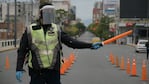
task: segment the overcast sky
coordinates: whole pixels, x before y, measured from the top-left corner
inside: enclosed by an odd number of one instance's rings
[[[71,4],[76,6],[76,15],[77,17],[82,19],[82,20],[85,24],[86,25],[90,24],[92,21],[92,10],[96,1],[102,1],[100,0],[71,0]]]

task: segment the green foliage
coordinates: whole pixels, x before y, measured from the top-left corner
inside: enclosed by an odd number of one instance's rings
[[[58,9],[57,11],[56,9],[56,13],[55,20],[56,18],[56,23],[60,23],[65,17],[68,17],[68,12],[63,9]]]
[[[64,31],[70,35],[73,36],[82,34],[85,30],[86,28],[83,23],[77,23],[73,25],[70,25],[64,28]]]
[[[79,29],[77,27],[73,26],[71,26],[71,25],[67,27],[63,30],[71,36],[74,36],[79,34]]]
[[[77,22],[79,23],[75,24],[75,28],[76,26],[80,31],[80,33],[85,31],[86,27],[83,23]]]
[[[88,26],[88,30],[95,34],[96,36],[104,39],[108,39],[110,35],[109,28],[109,23],[113,21],[113,19],[106,16],[102,17],[99,23],[93,23]]]

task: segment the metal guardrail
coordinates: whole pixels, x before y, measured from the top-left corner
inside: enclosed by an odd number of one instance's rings
[[[7,40],[0,40],[0,48],[9,47],[14,46],[15,44],[15,40],[14,39],[11,39]],[[18,45],[19,45],[20,41],[18,38],[16,41],[16,45]]]

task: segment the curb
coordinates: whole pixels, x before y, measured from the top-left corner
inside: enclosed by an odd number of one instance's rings
[[[133,44],[126,44],[129,46],[135,47],[137,45]]]
[[[1,52],[3,52],[16,49],[19,47],[3,47],[5,48],[1,48],[0,51]]]

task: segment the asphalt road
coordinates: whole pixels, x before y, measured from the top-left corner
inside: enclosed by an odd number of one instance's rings
[[[71,52],[75,52],[74,53],[76,57],[76,61],[75,62],[70,69],[65,73],[66,74],[61,76],[61,80],[62,84],[149,84],[149,81],[143,81],[139,79],[141,79],[142,63],[143,59],[147,58],[146,57],[146,53],[135,53],[134,51],[134,47],[126,45],[108,44],[110,45],[106,45],[101,48],[97,50],[85,49],[73,49],[69,48],[66,46],[63,47],[64,56],[67,57],[68,57]],[[0,55],[0,84],[19,84],[16,80],[15,78],[16,58],[16,50],[10,50],[12,51],[1,52]],[[131,62],[132,62],[132,58],[134,58],[136,59],[137,75],[136,77],[133,77],[126,73],[126,70],[120,70],[120,68],[115,65],[112,65],[108,58],[110,53],[113,53],[113,55],[118,57],[120,59],[121,55],[122,57],[123,55],[125,64],[127,61],[127,57],[129,57]],[[77,40],[79,40],[87,42],[90,42],[92,37],[94,37],[91,33],[87,32],[86,32]],[[27,67],[25,67],[26,71],[23,76],[23,82],[21,83],[20,84],[29,84],[29,79],[27,71]],[[7,71],[5,68],[6,55],[7,56],[9,57],[10,67]],[[148,72],[147,75],[149,79],[149,62],[147,65],[147,70]]]

